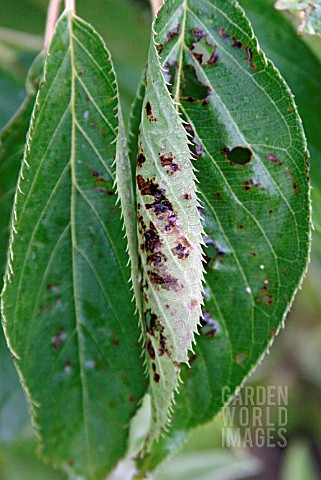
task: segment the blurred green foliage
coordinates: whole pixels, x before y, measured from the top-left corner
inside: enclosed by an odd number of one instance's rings
[[[305,127],[311,159],[311,174],[313,190],[313,214],[315,230],[309,272],[287,321],[286,330],[276,339],[271,356],[267,358],[249,381],[254,385],[289,385],[289,395],[287,437],[288,448],[272,452],[267,449],[255,449],[251,452],[220,451],[222,419],[218,418],[208,426],[195,429],[179,457],[161,467],[156,480],[179,480],[184,479],[202,480],[246,478],[260,480],[315,480],[321,477],[321,320],[321,134],[321,39],[308,37],[298,38],[296,30],[297,19],[274,10],[272,0],[240,0],[250,19],[263,50],[273,60],[292,89]],[[147,0],[77,0],[78,10],[103,36],[112,54],[119,82],[124,111],[127,118],[147,57],[151,18]],[[0,129],[10,119],[25,97],[25,79],[27,70],[41,46],[48,0],[11,0],[0,4]],[[38,461],[34,449],[35,443],[28,422],[27,407],[2,336],[0,342],[0,480],[60,480],[62,475]]]

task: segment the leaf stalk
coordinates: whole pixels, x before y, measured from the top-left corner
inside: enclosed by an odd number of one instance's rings
[[[55,27],[55,25],[59,16],[61,0],[50,0],[47,16],[45,35],[44,42],[44,50],[47,50],[53,35]]]
[[[75,2],[76,4],[75,0],[65,0],[65,7],[67,11],[73,14],[75,13],[76,9]]]
[[[151,6],[153,13],[153,14],[155,17],[160,7],[162,6],[163,0],[150,0]]]

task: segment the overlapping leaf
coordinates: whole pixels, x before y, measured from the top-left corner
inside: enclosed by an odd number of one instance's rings
[[[146,389],[138,340],[138,321],[128,283],[130,273],[120,210],[114,184],[116,175],[120,178],[125,169],[126,156],[120,156],[115,167],[116,141],[123,142],[117,129],[122,116],[117,115],[118,101],[114,75],[109,55],[100,38],[89,25],[71,14],[65,13],[60,20],[50,46],[45,68],[45,77],[38,96],[31,126],[16,198],[11,254],[3,296],[3,310],[7,335],[20,373],[33,405],[33,414],[45,457],[85,479],[101,479],[126,451],[129,421]],[[125,209],[127,200],[120,191],[121,206]],[[126,182],[118,178],[119,185]]]
[[[241,4],[249,17],[258,38],[261,47],[277,67],[289,85],[295,97],[306,134],[310,156],[311,168],[310,174],[313,187],[318,189],[321,184],[321,165],[320,161],[321,151],[321,137],[319,133],[321,126],[321,118],[320,114],[321,108],[321,73],[320,62],[309,48],[298,36],[295,28],[282,11],[275,10],[273,0],[258,0],[254,2],[250,0],[241,0]]]
[[[13,204],[13,200],[19,172],[21,165],[26,137],[35,98],[29,97],[13,120],[1,133],[0,140],[0,210],[1,214],[0,221],[0,287],[2,290],[3,282],[3,276],[5,271],[6,257],[8,247],[10,218]],[[6,442],[12,441],[24,423],[26,423],[28,418],[28,409],[18,377],[13,365],[12,359],[4,338],[2,328],[0,334],[0,348],[1,364],[0,387],[0,441]]]
[[[202,265],[202,230],[195,184],[195,178],[188,143],[187,134],[166,86],[155,45],[151,42],[146,78],[146,87],[141,122],[136,174],[137,192],[138,235],[143,274],[142,282],[145,343],[148,356],[148,366],[153,414],[153,425],[150,438],[158,438],[165,426],[174,391],[177,387],[181,364],[188,361],[188,352],[191,348],[201,315],[203,270]]]
[[[19,172],[21,167],[26,137],[35,100],[36,88],[39,83],[41,73],[38,67],[39,63],[43,67],[42,54],[31,67],[28,76],[28,96],[16,114],[0,133],[0,210],[1,214],[0,221],[0,289],[2,289],[8,247],[10,224],[10,220]],[[9,351],[6,345],[1,327],[0,338],[1,372],[0,385],[0,440],[4,442],[13,441],[21,428],[28,420],[29,416],[26,401]]]
[[[302,22],[299,28],[299,31],[313,35],[317,35],[321,36],[321,0],[277,0],[275,7],[280,10],[289,10],[296,13],[297,12],[301,14],[303,18]]]
[[[155,25],[155,36],[166,78],[172,85],[169,90],[180,105],[179,110],[187,123],[186,128],[193,142],[205,230],[207,271],[203,328],[194,354],[190,356],[191,369],[183,368],[183,385],[176,399],[177,403],[170,432],[145,461],[144,469],[153,468],[175,445],[180,443],[189,429],[212,418],[226,400],[221,388],[226,387],[232,392],[241,384],[262,356],[281,326],[306,267],[309,245],[309,190],[307,178],[306,145],[298,115],[290,92],[274,67],[259,49],[249,23],[237,3],[220,0],[168,0],[160,12]]]

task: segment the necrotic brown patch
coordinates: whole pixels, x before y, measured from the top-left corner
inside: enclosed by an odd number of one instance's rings
[[[189,256],[191,252],[191,245],[185,237],[179,237],[176,243],[176,246],[171,249],[172,252],[174,256],[176,256],[181,260],[187,259]]]
[[[172,152],[168,152],[170,153],[164,154],[159,153],[159,157],[161,162],[162,167],[164,167],[169,175],[173,175],[176,172],[181,170],[181,168],[175,161],[175,156]]]

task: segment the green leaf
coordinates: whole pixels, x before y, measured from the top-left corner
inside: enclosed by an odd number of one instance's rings
[[[152,39],[146,76],[146,87],[141,120],[136,175],[137,195],[138,236],[143,275],[142,279],[143,299],[143,321],[152,406],[152,426],[149,439],[157,439],[164,430],[175,390],[177,388],[181,365],[188,362],[188,351],[192,349],[192,345],[201,314],[203,269],[202,264],[202,229],[195,184],[195,177],[188,144],[188,137],[166,85],[153,37]]]
[[[290,91],[271,62],[267,61],[242,10],[236,2],[219,0],[168,0],[160,12],[154,27],[166,78],[173,86],[168,88],[180,103],[180,112],[187,122],[186,129],[191,135],[197,171],[205,232],[206,254],[206,283],[203,327],[194,354],[190,355],[191,369],[182,368],[183,384],[178,395],[170,432],[140,464],[142,470],[152,469],[184,439],[188,430],[211,419],[221,408],[226,399],[222,394],[222,387],[229,387],[231,395],[243,382],[266,351],[281,326],[305,271],[309,252],[310,218],[309,187],[307,182],[306,145],[297,111]]]
[[[313,35],[317,35],[321,36],[321,0],[277,0],[275,7],[280,10],[289,10],[293,12],[300,13],[303,17],[302,23],[299,27],[299,31],[303,33],[307,33]]]
[[[77,10],[80,16],[86,18],[88,22],[94,25],[107,43],[112,55],[121,94],[124,117],[127,118],[146,59],[148,53],[150,20],[150,9],[142,1],[132,0],[91,0],[89,9],[87,0],[77,0]],[[48,0],[30,0],[27,4],[25,0],[17,0],[0,5],[0,25],[11,29],[24,30],[28,29],[28,32],[36,34],[43,33],[48,4]],[[23,32],[17,32],[16,41],[22,37]],[[26,28],[26,18],[28,18],[28,23]],[[32,8],[32,15],[29,14]],[[105,20],[108,15],[108,21]]]
[[[17,114],[7,127],[1,132],[0,139],[0,209],[1,213],[0,228],[1,232],[0,239],[0,288],[2,289],[8,246],[9,236],[9,226],[13,203],[14,195],[23,154],[25,141],[34,102],[34,98],[29,97],[24,103]],[[5,443],[13,441],[23,425],[27,422],[29,415],[26,402],[10,353],[8,349],[1,328],[0,335],[0,355],[1,359],[0,390],[0,441]]]
[[[185,452],[170,462],[166,462],[157,472],[155,476],[156,480],[224,480],[238,480],[254,476],[260,474],[260,465],[258,460],[253,457],[248,457],[238,458],[232,451],[220,449],[222,450],[213,450],[194,452]]]
[[[318,476],[317,469],[311,452],[309,443],[307,443],[301,440],[302,441],[296,441],[290,444],[286,450],[285,460],[282,466],[281,475],[281,480],[299,480],[303,478],[307,480],[317,480]]]
[[[10,220],[13,205],[13,201],[22,160],[26,138],[32,111],[34,105],[35,97],[29,96],[25,101],[15,116],[0,134],[0,205],[1,217],[0,226],[1,230],[0,241],[0,270],[1,272],[0,285],[1,290],[3,285],[2,278],[5,271],[6,258],[8,247]]]
[[[35,452],[35,443],[33,439],[32,440],[23,438],[9,448],[3,448],[0,452],[0,474],[2,480],[14,480],[18,479],[29,480],[64,480],[66,476],[56,470],[40,461]]]
[[[24,84],[23,80],[13,73],[0,65],[0,100],[1,104],[0,117],[0,128],[4,127],[4,126],[10,119],[10,118],[19,107],[25,97]]]
[[[298,36],[295,28],[284,14],[274,9],[274,3],[270,0],[241,0],[241,4],[249,17],[257,34],[259,42],[263,50],[274,63],[288,83],[295,97],[306,134],[309,149],[311,166],[311,180],[314,188],[318,188],[321,183],[321,164],[319,160],[321,155],[321,137],[318,133],[321,129],[321,88],[321,71],[320,62],[303,41]]]
[[[26,97],[25,86],[25,80],[29,68],[32,63],[35,56],[36,50],[31,49],[26,39],[22,45],[12,45],[5,40],[8,35],[8,31],[0,31],[0,102],[1,106],[0,115],[0,130],[7,123]],[[14,32],[10,31],[10,34],[16,38],[19,38],[19,32]]]
[[[126,452],[129,422],[146,388],[139,343],[138,320],[128,284],[130,273],[120,210],[114,185],[116,174],[120,176],[123,166],[115,165],[116,141],[121,142],[122,128],[119,110],[115,76],[109,55],[101,39],[90,26],[70,13],[65,13],[59,21],[46,59],[44,80],[37,98],[15,201],[14,223],[12,227],[11,258],[7,271],[2,304],[6,333],[22,379],[33,406],[32,411],[44,457],[85,479],[101,480]]]
[[[0,335],[0,360],[1,364],[0,377],[0,444],[9,444],[15,441],[21,430],[29,421],[29,414],[25,396],[23,391],[9,351],[7,347],[3,333],[1,328]]]
[[[37,69],[32,65],[28,74],[29,84],[34,89],[29,89],[29,95],[13,118],[0,134],[0,209],[1,213],[0,228],[0,270],[1,274],[0,285],[1,291],[3,284],[2,279],[4,275],[9,238],[10,220],[18,177],[21,166],[26,138],[36,94],[35,87],[39,82],[43,67],[43,56],[42,53],[36,61]],[[0,378],[0,442],[12,442],[19,433],[21,428],[29,420],[29,415],[25,397],[9,351],[6,344],[2,330],[0,336],[1,373]]]

